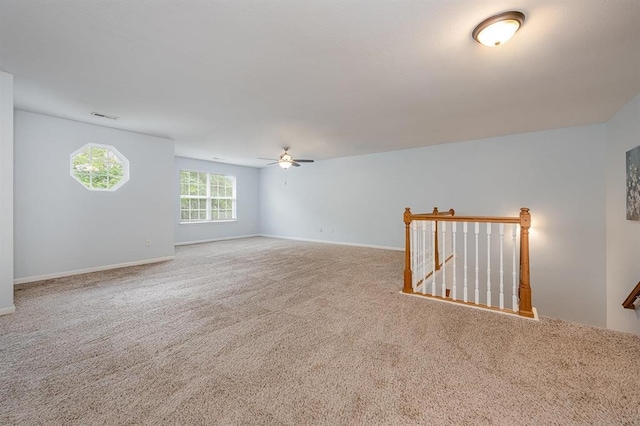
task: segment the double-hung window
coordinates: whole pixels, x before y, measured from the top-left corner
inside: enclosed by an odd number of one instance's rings
[[[181,170],[180,175],[180,222],[184,223],[193,222],[220,221],[236,220],[236,178],[233,176]]]

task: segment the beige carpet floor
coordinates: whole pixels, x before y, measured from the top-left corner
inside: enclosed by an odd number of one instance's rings
[[[175,261],[45,281],[20,287],[16,292],[16,314],[0,317],[0,424],[148,424],[290,424],[540,424],[640,424],[640,337],[546,318],[539,323],[398,294],[402,284],[403,253],[398,252],[261,238],[247,239],[178,247]]]

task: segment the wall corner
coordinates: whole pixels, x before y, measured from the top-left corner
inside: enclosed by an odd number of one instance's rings
[[[13,298],[13,271],[14,249],[13,213],[14,207],[13,203],[14,185],[14,157],[13,153],[14,145],[13,112],[13,75],[0,71],[0,314],[7,314],[14,311]]]

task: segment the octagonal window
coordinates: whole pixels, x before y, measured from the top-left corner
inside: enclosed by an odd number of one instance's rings
[[[99,191],[115,191],[129,180],[129,161],[113,146],[90,143],[71,154],[71,176],[88,189]]]

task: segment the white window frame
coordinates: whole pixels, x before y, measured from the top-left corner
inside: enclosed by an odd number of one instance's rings
[[[121,152],[111,145],[92,143],[88,143],[70,154],[70,174],[73,179],[79,183],[86,189],[92,191],[107,191],[112,192],[117,190],[129,181],[129,161]],[[91,186],[88,186],[75,175],[74,170],[74,157],[86,149],[87,148],[99,148],[106,149],[112,152],[117,159],[123,164],[123,175],[121,180],[114,185],[108,188],[99,188]]]
[[[218,173],[213,173],[201,171],[181,169],[179,179],[180,191],[179,224],[213,223],[211,222],[233,222],[237,221],[237,181],[235,176]],[[196,173],[206,175],[206,195],[191,195],[182,193],[182,173]],[[181,217],[184,210],[182,206],[182,199],[190,199],[205,200],[206,212],[206,219],[193,219],[185,220]],[[232,181],[232,197],[214,197],[211,193],[211,182],[213,176],[221,176]],[[212,202],[215,200],[230,200],[232,203],[232,219],[212,219]],[[204,209],[189,209],[185,211],[196,211]]]

